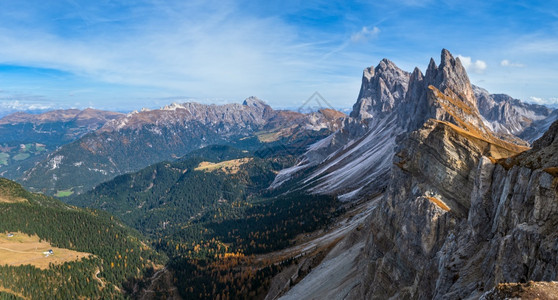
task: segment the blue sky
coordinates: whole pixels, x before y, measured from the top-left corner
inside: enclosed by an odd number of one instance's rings
[[[173,102],[195,101],[209,103],[239,102],[251,95],[260,97],[275,107],[297,107],[317,90],[334,107],[351,107],[357,98],[363,69],[386,57],[408,72],[417,66],[424,71],[431,56],[438,62],[441,49],[445,48],[462,57],[472,82],[494,93],[505,93],[529,102],[558,104],[558,6],[555,1],[463,1],[443,0],[357,1],[209,1],[36,1],[2,0],[0,16],[0,110],[13,107],[26,108],[94,107],[103,109],[130,110],[146,107],[155,108]]]

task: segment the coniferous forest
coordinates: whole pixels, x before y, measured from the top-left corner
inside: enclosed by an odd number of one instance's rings
[[[299,234],[325,228],[335,217],[343,212],[335,198],[327,196],[311,196],[301,193],[283,194],[266,190],[278,171],[294,163],[294,155],[266,156],[228,146],[210,146],[193,152],[174,162],[162,162],[133,173],[119,176],[86,193],[64,199],[70,204],[85,207],[81,208],[65,204],[54,198],[28,192],[14,182],[2,179],[2,192],[5,196],[28,199],[20,203],[0,203],[0,232],[18,232],[38,236],[53,246],[92,254],[92,256],[43,269],[30,266],[0,266],[0,282],[9,292],[5,296],[68,298],[84,297],[91,298],[137,297],[148,288],[153,273],[165,266],[172,274],[172,283],[184,299],[258,299],[265,294],[273,276],[291,264],[292,260],[273,262],[261,259],[261,255],[289,247]],[[40,294],[46,289],[48,294]],[[210,167],[199,168],[205,164]]]
[[[193,152],[176,162],[161,162],[135,173],[126,174],[98,186],[90,192],[71,198],[69,203],[106,210],[153,240],[153,246],[171,259],[168,266],[175,276],[175,283],[181,295],[187,299],[235,299],[258,298],[265,293],[272,276],[291,263],[287,261],[280,264],[260,263],[254,268],[254,257],[291,246],[293,239],[299,234],[324,228],[338,215],[344,212],[335,198],[327,196],[311,196],[301,193],[282,194],[265,190],[273,180],[276,172],[294,162],[292,156],[285,155],[264,157],[247,151],[227,146],[210,146]],[[195,170],[202,162],[220,163],[245,158],[246,162],[232,170],[226,167],[211,171]]]
[[[166,262],[166,256],[157,252],[147,245],[142,235],[115,220],[115,218],[104,212],[77,208],[64,204],[58,200],[42,195],[29,193],[16,183],[0,178],[0,193],[3,198],[23,199],[27,201],[15,203],[0,203],[0,233],[14,232],[21,234],[36,235],[41,239],[49,242],[52,246],[90,253],[90,257],[58,265],[52,265],[44,271],[31,265],[14,266],[0,265],[0,281],[5,289],[27,298],[38,299],[75,299],[80,297],[93,298],[119,298],[127,295],[122,289],[122,283],[133,278],[142,278],[147,270]]]

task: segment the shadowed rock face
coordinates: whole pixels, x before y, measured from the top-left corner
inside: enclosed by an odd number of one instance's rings
[[[376,68],[369,67],[363,71],[363,75],[361,89],[357,101],[354,106],[350,116],[362,120],[373,118],[380,118],[397,109],[401,102],[405,97],[409,83],[410,74],[398,68],[394,63],[387,59],[383,59]]]
[[[394,296],[398,298],[431,299],[478,297],[499,282],[524,282],[528,280],[556,280],[558,266],[555,224],[558,220],[558,180],[543,169],[532,169],[517,164],[508,170],[485,156],[477,141],[462,138],[450,129],[442,129],[434,123],[428,123],[424,128],[414,133],[402,145],[402,151],[410,155],[398,155],[395,160],[390,185],[383,202],[369,219],[370,232],[365,253],[360,263],[366,263],[363,293],[366,297],[381,299]],[[541,149],[530,154],[535,156],[547,149]]]

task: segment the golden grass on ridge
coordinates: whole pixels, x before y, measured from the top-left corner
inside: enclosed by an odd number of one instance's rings
[[[13,233],[13,237],[8,237],[8,233],[1,233],[0,238],[0,265],[20,266],[21,265],[32,265],[41,269],[47,269],[50,263],[57,264],[62,264],[66,262],[79,260],[93,255],[92,254],[61,248],[54,247],[45,241],[40,241],[39,237],[35,235],[31,236],[26,234],[17,232]],[[49,250],[53,250],[53,254],[48,256],[42,253]]]
[[[205,161],[200,163],[194,170],[201,171],[210,172],[219,170],[223,171],[228,174],[236,174],[239,170],[240,166],[251,161],[253,158],[243,158],[239,159],[236,159],[215,163]]]

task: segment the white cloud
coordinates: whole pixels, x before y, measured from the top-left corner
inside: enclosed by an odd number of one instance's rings
[[[500,62],[500,64],[501,66],[506,67],[524,67],[524,64],[511,62],[509,60],[505,59]]]
[[[377,37],[381,30],[377,27],[375,26],[371,29],[365,26],[360,30],[360,31],[351,35],[351,41],[356,42],[363,41],[368,39]]]
[[[479,74],[483,74],[487,67],[487,63],[481,60],[477,60],[473,62],[472,58],[460,55],[457,55],[465,69],[469,71]]]
[[[538,104],[544,104],[545,100],[539,97],[537,97],[532,96],[528,99],[530,99],[530,102]]]
[[[32,110],[44,110],[51,109],[54,107],[53,106],[49,104],[33,103],[28,103],[17,100],[13,100],[9,101],[0,101],[0,110],[15,110],[19,111]]]
[[[532,97],[529,97],[530,102],[537,104],[544,105],[554,106],[558,105],[558,98],[547,98],[547,99],[540,97],[530,96]]]

